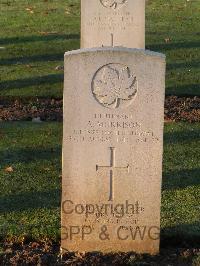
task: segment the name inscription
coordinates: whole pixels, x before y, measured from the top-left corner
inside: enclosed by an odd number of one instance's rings
[[[86,24],[90,27],[93,28],[99,27],[98,28],[98,29],[103,30],[107,30],[111,31],[116,30],[125,30],[128,28],[133,27],[133,23],[135,27],[140,26],[135,24],[135,20],[133,15],[129,12],[125,12],[123,15],[121,11],[116,11],[109,14],[95,13],[93,17],[89,18]]]
[[[85,123],[84,128],[77,128],[73,129],[71,133],[65,138],[66,141],[79,142],[87,142],[114,143],[112,142],[119,143],[129,143],[133,141],[140,142],[154,142],[154,143],[159,141],[159,139],[152,130],[148,129],[149,130],[143,130],[141,123],[137,122],[138,121],[133,121],[132,117],[125,114],[118,115],[110,114],[94,114],[92,118]]]

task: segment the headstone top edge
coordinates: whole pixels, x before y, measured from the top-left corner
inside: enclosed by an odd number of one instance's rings
[[[119,47],[97,47],[93,48],[84,48],[76,50],[72,50],[72,51],[65,52],[64,56],[76,55],[80,54],[98,52],[103,52],[107,51],[114,52],[118,52],[135,53],[142,54],[146,56],[157,57],[162,59],[166,59],[166,55],[161,53],[155,52],[149,50],[133,48]]]

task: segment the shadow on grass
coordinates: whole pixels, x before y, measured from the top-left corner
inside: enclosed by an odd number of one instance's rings
[[[162,50],[160,51],[174,50],[186,48],[186,49],[190,48],[188,49],[199,48],[200,46],[200,41],[195,41],[191,42],[179,42],[167,43],[155,44],[149,45],[148,44],[147,49],[149,49],[153,51],[158,51]]]
[[[0,45],[14,44],[30,42],[46,41],[63,40],[78,40],[80,39],[80,35],[78,34],[46,34],[48,35],[43,35],[25,36],[14,37],[6,38],[0,38]]]
[[[177,93],[180,95],[185,96],[193,94],[196,95],[200,95],[200,84],[196,83],[197,84],[191,84],[179,85],[167,86],[167,90],[169,91],[168,95],[173,95]]]
[[[49,75],[44,76],[40,76],[29,78],[21,79],[4,81],[0,82],[0,93],[2,90],[11,89],[18,89],[26,87],[43,85],[44,84],[54,84],[59,82],[63,82],[64,78],[64,74],[51,74]]]
[[[199,68],[200,66],[200,61],[191,61],[193,62],[189,62],[173,63],[168,63],[167,66],[167,70],[181,69],[188,68],[186,69],[195,68]]]
[[[196,186],[200,185],[200,168],[195,168],[197,169],[189,169],[173,171],[167,173],[165,174],[164,172],[163,181],[163,190],[164,190],[183,189],[190,186]]]
[[[28,163],[33,162],[33,161],[46,160],[53,160],[51,159],[60,157],[61,159],[61,145],[57,145],[56,147],[55,144],[53,148],[47,148],[47,147],[43,149],[39,148],[32,148],[16,149],[18,150],[13,149],[9,149],[9,152],[2,152],[0,158],[2,166],[4,164]],[[32,137],[31,135],[30,138]]]
[[[36,62],[40,62],[57,61],[64,60],[64,51],[63,53],[51,54],[46,54],[30,56],[26,56],[13,58],[5,59],[1,59],[0,64],[1,66],[6,65],[13,65],[28,64]]]
[[[200,139],[200,128],[195,126],[192,125],[194,124],[189,124],[189,128],[188,125],[188,123],[184,124],[181,124],[184,126],[180,126],[179,130],[165,132],[164,137],[164,141],[165,145],[174,144],[176,144],[184,142],[188,143],[196,141]]]
[[[189,224],[178,224],[177,226],[164,228],[161,231],[161,246],[162,248],[169,247],[192,247],[199,247],[200,245],[200,222],[195,222],[197,223]]]
[[[35,191],[25,192],[22,194],[6,196],[2,196],[0,199],[0,213],[5,213],[14,212],[44,208],[52,209],[55,208],[60,207],[60,203],[61,193],[59,189],[51,189],[53,190],[43,191]]]

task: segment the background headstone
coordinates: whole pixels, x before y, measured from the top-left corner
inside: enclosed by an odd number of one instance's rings
[[[81,0],[81,48],[87,48],[107,46],[120,46],[132,48],[138,48],[145,49],[145,0]]]
[[[104,252],[125,251],[132,251],[155,254],[159,251],[160,209],[162,169],[164,98],[165,76],[165,57],[160,54],[142,50],[122,48],[100,48],[74,51],[65,54],[64,120],[63,139],[62,229],[62,250],[81,251],[100,251]]]

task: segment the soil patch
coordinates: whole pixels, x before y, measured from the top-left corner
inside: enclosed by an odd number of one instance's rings
[[[115,266],[124,265],[151,266],[155,266],[157,265],[162,266],[173,265],[180,266],[189,265],[198,266],[200,262],[200,249],[196,248],[181,248],[161,249],[161,254],[156,256],[144,255],[138,255],[134,253],[115,253],[104,255],[100,253],[86,253],[80,254],[68,252],[62,256],[60,252],[60,248],[59,244],[48,242],[30,242],[25,244],[23,243],[18,244],[14,243],[4,243],[1,249],[0,256],[0,265],[13,265],[17,266],[28,265],[35,265],[39,266],[46,265],[55,265],[60,266],[65,265],[80,266],[93,265],[102,266],[111,265]]]
[[[46,99],[42,98],[36,99],[17,99],[13,100],[3,98],[5,99],[0,100],[0,121],[48,121],[62,121],[63,117],[63,103],[62,99]],[[165,102],[165,122],[176,122],[181,121],[196,122],[200,122],[200,96],[191,97],[187,97],[167,96]]]

